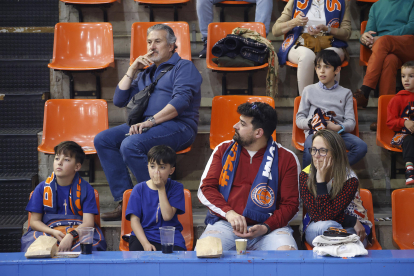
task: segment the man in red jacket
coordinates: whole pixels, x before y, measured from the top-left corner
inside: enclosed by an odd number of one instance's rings
[[[240,121],[234,125],[235,133],[233,140],[224,142],[217,146],[210,158],[203,174],[198,192],[198,199],[209,208],[206,219],[207,228],[200,238],[212,236],[222,239],[223,250],[235,250],[235,239],[242,238],[248,239],[247,250],[297,250],[297,245],[292,235],[292,230],[288,224],[298,211],[299,204],[298,177],[301,169],[298,159],[295,154],[273,141],[272,134],[276,128],[277,116],[275,109],[264,103],[256,102],[240,104],[237,111],[240,115]]]
[[[402,149],[403,158],[406,163],[406,185],[414,185],[414,135],[413,137],[414,129],[414,61],[409,61],[402,66],[401,71],[402,82],[405,89],[398,92],[389,102],[387,110],[387,126],[395,132],[395,134],[391,142],[391,146]]]

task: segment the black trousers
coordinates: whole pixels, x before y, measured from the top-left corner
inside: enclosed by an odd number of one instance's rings
[[[144,251],[144,249],[140,242],[139,241],[136,236],[132,235],[131,234],[129,241],[129,250],[132,251]],[[150,242],[153,246],[154,245],[157,251],[162,251],[162,247],[160,243]],[[173,250],[174,251],[187,251],[187,250],[181,247],[174,245]]]
[[[405,162],[409,162],[414,163],[414,137],[411,133],[411,135],[407,135],[403,140],[402,149],[403,149],[402,154],[403,152],[403,158]]]

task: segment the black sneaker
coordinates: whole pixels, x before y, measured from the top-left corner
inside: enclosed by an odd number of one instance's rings
[[[206,58],[207,46],[207,40],[203,40],[204,44],[204,46],[203,50],[199,52],[199,57],[202,58]]]
[[[407,170],[405,174],[406,180],[406,185],[413,185],[414,183],[414,170]]]

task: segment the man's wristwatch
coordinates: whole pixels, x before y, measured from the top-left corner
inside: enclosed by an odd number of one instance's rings
[[[79,235],[77,231],[75,229],[71,228],[69,229],[68,230],[67,234],[69,234],[73,236],[73,241],[75,242],[79,239]]]
[[[151,126],[156,126],[155,118],[152,116],[148,118],[147,121],[150,121],[153,125]]]
[[[265,223],[261,223],[260,225],[262,225],[266,226],[267,230],[268,231],[264,234],[266,235],[270,233],[271,231],[270,227],[268,227],[270,226]]]

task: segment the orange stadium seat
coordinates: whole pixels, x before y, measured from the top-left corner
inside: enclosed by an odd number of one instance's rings
[[[54,154],[54,147],[64,141],[73,141],[79,144],[84,150],[87,156],[92,154],[96,154],[93,141],[96,135],[102,131],[108,129],[108,116],[107,103],[105,100],[97,99],[54,99],[46,101],[45,106],[43,127],[42,142],[38,149],[38,151],[48,154]],[[89,166],[89,183],[94,182],[94,159],[92,156]]]
[[[178,219],[182,225],[183,229],[182,234],[186,243],[187,252],[193,250],[194,236],[192,208],[191,193],[188,189],[184,189],[185,205],[185,214],[178,215]],[[121,230],[119,250],[122,251],[129,251],[129,243],[123,240],[122,236],[132,233],[131,222],[125,219],[126,210],[132,190],[132,189],[124,191],[123,198],[122,215]]]
[[[235,95],[233,96],[217,96],[213,98],[212,107],[211,117],[210,140],[210,148],[213,149],[222,142],[233,139],[234,131],[233,127],[239,120],[240,115],[237,112],[237,107],[242,104],[246,102],[263,102],[268,104],[274,108],[275,106],[274,99],[270,97],[264,96],[239,96]],[[276,140],[276,130],[272,135],[275,142]]]
[[[100,215],[100,211],[99,194],[98,192],[95,188],[94,190],[95,198],[97,206],[98,211],[98,215],[95,215],[94,217],[94,221],[100,228],[101,226]],[[30,227],[31,212],[28,212],[28,227]],[[29,199],[30,199],[33,193],[33,190],[30,194]]]
[[[220,7],[220,22],[225,22],[225,17],[224,8],[227,7],[231,8],[236,7],[243,7],[245,8],[244,13],[244,22],[249,22],[248,15],[250,8],[255,6],[257,4],[244,1],[223,1],[215,4],[213,4],[217,7]]]
[[[295,98],[294,105],[293,120],[292,137],[292,145],[298,150],[303,151],[304,149],[305,135],[303,130],[299,128],[296,124],[296,115],[298,111],[301,99],[301,96],[299,96]],[[356,136],[359,137],[359,132],[358,113],[357,104],[355,98],[353,98],[353,104],[354,112],[356,120],[356,124],[354,129],[351,133]]]
[[[191,61],[191,54],[190,35],[189,26],[187,22],[136,22],[132,24],[131,31],[131,41],[130,62],[130,66],[136,58],[147,53],[146,43],[147,35],[147,29],[152,26],[158,24],[163,24],[167,25],[172,28],[177,39],[176,43],[177,47],[176,51],[180,56],[181,58],[186,59]]]
[[[414,189],[410,188],[405,188],[392,191],[392,225],[393,241],[396,247],[400,249],[414,249],[414,222],[413,218],[414,208],[413,201],[414,203]]]
[[[62,71],[70,77],[70,98],[74,98],[75,95],[84,96],[94,96],[97,98],[101,98],[101,92],[99,72],[110,66],[114,67],[114,54],[112,24],[108,23],[59,23],[55,25],[54,37],[53,58],[51,63],[47,64],[49,68]],[[96,75],[96,91],[74,91],[74,82],[72,72],[83,72],[90,71]]]
[[[366,249],[369,250],[382,250],[382,248],[379,243],[376,237],[375,224],[374,216],[372,199],[372,195],[370,191],[366,189],[360,189],[360,195],[361,199],[363,202],[364,207],[367,211],[368,217],[372,224],[372,230],[371,228],[372,236],[372,243],[371,245],[367,245]],[[304,243],[307,250],[313,250],[313,246],[312,246],[305,241]],[[306,212],[306,209],[303,205],[303,217]]]
[[[135,0],[136,3],[137,1],[139,5],[144,5],[149,8],[150,16],[150,20],[148,21],[153,22],[154,20],[153,8],[173,8],[174,12],[174,20],[172,21],[178,21],[178,8],[180,8],[188,2],[191,0]]]
[[[388,128],[386,124],[387,120],[387,108],[390,101],[395,95],[383,95],[379,97],[378,102],[377,128],[376,139],[376,144],[381,147],[389,151],[391,155],[391,173],[390,178],[395,179],[397,173],[401,174],[405,174],[405,169],[396,169],[396,154],[402,152],[402,150],[395,148],[390,145],[392,137],[395,135],[394,131]]]
[[[207,68],[211,69],[211,70],[223,73],[222,82],[222,94],[229,94],[228,92],[232,91],[236,91],[236,89],[228,90],[227,87],[226,73],[232,72],[236,72],[249,71],[248,82],[248,90],[242,89],[242,93],[252,95],[252,75],[253,71],[266,68],[268,65],[268,63],[259,66],[247,67],[220,67],[211,60],[216,56],[212,55],[211,51],[216,42],[225,37],[233,31],[236,27],[247,28],[256,31],[264,37],[266,37],[265,24],[258,22],[244,23],[246,22],[225,22],[223,23],[210,23],[208,27],[208,31],[207,50],[206,58]],[[237,89],[237,92],[240,92],[240,89]]]
[[[120,0],[59,0],[67,5],[73,5],[76,10],[78,11],[79,15],[79,22],[83,22],[83,14],[81,8],[84,7],[90,8],[91,7],[98,7],[102,9],[104,17],[104,22],[108,22],[107,10],[113,3],[117,1],[120,2]]]

